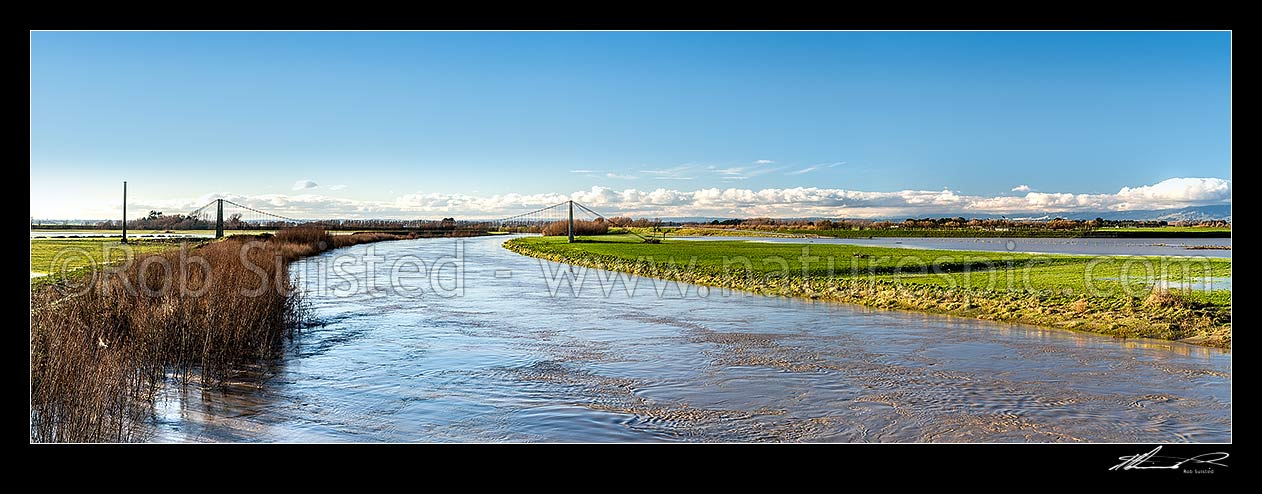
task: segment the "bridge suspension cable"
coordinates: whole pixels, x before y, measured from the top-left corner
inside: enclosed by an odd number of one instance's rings
[[[240,230],[274,228],[279,228],[306,223],[305,221],[243,205],[227,199],[215,199],[183,216],[183,220],[177,224],[180,228],[193,229],[214,229],[217,238],[224,236],[224,230]]]
[[[222,237],[225,230],[233,230],[267,228],[280,228],[308,223],[336,225],[345,224],[348,220],[335,220],[321,221],[303,220],[258,209],[226,199],[215,199],[185,215],[182,225],[190,229],[214,228],[217,237]],[[545,229],[552,228],[551,234],[567,234],[572,237],[577,233],[575,220],[602,222],[610,226],[615,226],[614,222],[604,215],[585,205],[572,200],[568,200],[534,210],[494,220],[456,222],[460,224],[494,228],[504,231],[511,229],[521,232],[534,232],[545,233]],[[628,228],[626,232],[644,240],[650,239]],[[407,228],[406,224],[398,224],[398,228]],[[559,233],[555,229],[559,226],[563,228]]]
[[[570,201],[564,201],[559,203],[532,211],[496,220],[497,223],[501,223],[510,222],[515,220],[520,221],[525,221],[532,218],[538,218],[543,213],[554,208],[565,206]]]
[[[297,223],[303,223],[304,221],[276,214],[263,211],[233,202],[225,199],[223,202],[251,212],[257,213],[261,215],[268,216],[285,221]]]
[[[550,225],[560,222],[568,222],[566,233],[574,233],[574,220],[601,221],[608,225],[614,225],[614,222],[607,217],[591,208],[575,201],[565,201],[528,212],[491,221],[499,230],[515,229],[519,230],[532,231],[536,229],[541,232]],[[648,240],[648,238],[628,228],[627,232],[643,240]],[[576,212],[584,217],[577,217]]]

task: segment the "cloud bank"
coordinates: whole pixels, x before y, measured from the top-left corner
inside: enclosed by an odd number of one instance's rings
[[[252,195],[208,194],[195,200],[131,205],[138,210],[157,208],[171,212],[194,208],[220,196],[245,205],[296,218],[427,218],[453,215],[463,218],[498,218],[572,199],[610,216],[617,215],[675,217],[709,216],[732,217],[918,217],[948,214],[1041,214],[1081,211],[1117,211],[1159,209],[1230,203],[1231,181],[1217,178],[1173,178],[1155,184],[1124,188],[1110,194],[1028,192],[1022,195],[988,196],[965,195],[949,190],[909,190],[881,192],[809,187],[752,189],[744,188],[709,188],[690,190],[659,188],[653,190],[621,189],[599,186],[571,193],[475,195],[436,193],[415,193],[375,202],[310,193]]]

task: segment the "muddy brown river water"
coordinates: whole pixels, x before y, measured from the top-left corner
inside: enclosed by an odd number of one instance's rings
[[[301,261],[292,266],[317,325],[303,329],[288,354],[254,376],[220,390],[170,384],[162,392],[146,438],[151,441],[375,442],[810,441],[869,442],[1157,442],[1231,441],[1231,352],[1164,341],[1132,340],[968,319],[737,293],[624,276],[635,289],[594,282],[618,275],[592,270],[576,294],[556,276],[582,276],[585,269],[539,261],[500,248],[505,236],[466,239],[424,239],[361,245]]]

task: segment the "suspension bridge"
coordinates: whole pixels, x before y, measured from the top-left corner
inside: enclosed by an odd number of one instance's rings
[[[627,226],[619,220],[613,220],[587,206],[572,200],[563,201],[541,208],[501,218],[487,219],[466,219],[444,218],[440,220],[399,219],[304,219],[276,213],[245,205],[219,197],[187,213],[163,218],[162,228],[176,230],[214,229],[216,238],[222,238],[226,231],[249,230],[270,230],[310,225],[336,230],[376,231],[427,236],[467,236],[494,232],[531,233],[567,236],[572,243],[576,235],[604,233],[611,227]],[[626,228],[626,232],[649,242],[655,241]],[[126,242],[126,207],[124,206],[123,237]],[[153,221],[152,213],[148,220]]]
[[[575,235],[602,233],[609,228],[619,226],[611,219],[582,204],[572,200],[568,200],[532,211],[486,222],[494,227],[495,231],[507,231],[532,232],[539,227],[538,233],[559,235],[563,231],[573,243]],[[627,228],[627,232],[646,241],[651,240]]]

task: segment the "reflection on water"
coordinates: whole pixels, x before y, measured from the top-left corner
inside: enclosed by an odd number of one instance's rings
[[[551,297],[539,261],[502,250],[503,237],[464,239],[465,294],[454,297],[435,289],[410,297],[378,288],[343,297],[319,289],[345,280],[313,274],[311,267],[342,254],[364,253],[370,246],[385,262],[413,255],[432,267],[438,258],[454,256],[457,239],[423,239],[356,246],[299,262],[294,267],[320,325],[305,329],[285,358],[221,390],[171,384],[162,391],[152,441],[695,441],[1050,442],[1073,441],[1152,442],[1231,440],[1231,354],[1226,351],[1170,342],[1131,340],[950,317],[710,290],[707,298],[690,289],[682,299],[672,287],[659,298],[651,280],[639,279],[632,297],[619,287],[608,297],[588,283],[576,298],[566,289]],[[376,287],[389,287],[388,268],[374,275]],[[342,272],[364,274],[365,268],[344,264]],[[562,267],[579,275],[582,268]]]
[[[1185,280],[1167,280],[1153,277],[1135,276],[1133,277],[1101,277],[1097,279],[1104,280],[1123,281],[1131,283],[1173,290],[1191,290],[1195,291],[1232,290],[1232,277],[1200,276]]]
[[[702,241],[720,241],[743,240],[754,242],[861,245],[870,246],[925,249],[1016,252],[1031,253],[1093,255],[1193,256],[1231,258],[1231,250],[1198,248],[1193,250],[1188,247],[1231,246],[1231,238],[1170,238],[1152,239],[1130,238],[900,238],[896,237],[850,238],[730,237],[716,236],[696,237],[670,237],[676,239]]]
[[[1183,281],[1157,280],[1154,284],[1161,288],[1189,290],[1232,290],[1232,278],[1228,277],[1203,277],[1190,280]]]

